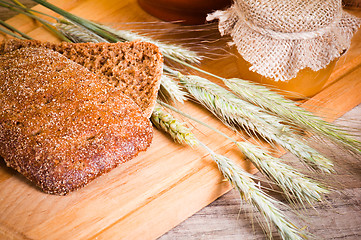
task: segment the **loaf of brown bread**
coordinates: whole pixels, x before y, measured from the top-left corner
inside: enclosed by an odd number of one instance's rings
[[[157,47],[150,43],[137,41],[125,43],[56,43],[42,42],[34,40],[26,40],[13,39],[4,41],[0,45],[0,55],[24,47],[42,47],[54,50],[60,53],[71,60],[85,67],[97,75],[102,76],[114,86],[118,88],[125,94],[133,99],[143,111],[146,117],[150,117],[154,107],[156,100],[157,93],[159,89],[163,63],[162,57]]]
[[[131,99],[123,94],[122,89],[113,87],[82,66],[70,60],[57,52],[43,48],[21,48],[0,56],[0,154],[4,159],[7,165],[15,169],[48,193],[63,195],[73,190],[80,188],[101,174],[111,170],[119,164],[136,156],[139,151],[145,151],[150,144],[152,137],[152,126],[148,118],[142,114],[143,110]]]

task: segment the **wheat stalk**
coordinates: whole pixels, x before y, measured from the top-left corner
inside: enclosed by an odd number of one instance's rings
[[[200,63],[201,57],[197,53],[186,48],[178,45],[170,44],[166,44],[130,31],[121,30],[117,30],[105,25],[95,23],[72,14],[59,8],[52,4],[48,2],[41,0],[32,0],[56,12],[71,21],[75,22],[80,25],[89,30],[94,32],[98,35],[110,42],[127,41],[140,40],[150,42],[158,46],[163,55],[173,57],[179,60],[188,62],[193,63]]]
[[[254,105],[240,99],[232,93],[212,82],[199,76],[189,75],[186,76],[174,71],[171,74],[177,75],[181,82],[194,98],[198,100],[203,105],[226,124],[234,129],[234,124],[240,125],[244,128],[258,133],[263,137],[280,145],[297,156],[312,168],[321,170],[325,172],[331,172],[334,164],[328,159],[309,146],[296,136],[291,128],[283,124],[279,118],[264,111],[260,108]]]
[[[59,8],[52,4],[48,2],[41,0],[32,0],[50,9],[68,19],[84,27],[89,30],[94,32],[98,35],[106,39],[110,42],[127,41],[140,40],[150,42],[158,46],[163,55],[175,58],[181,61],[193,63],[200,63],[201,57],[197,53],[186,48],[185,47],[173,44],[166,44],[155,40],[130,31],[121,30],[117,30],[105,25],[95,23],[72,14]]]
[[[167,44],[139,34],[131,31],[123,30],[118,30],[105,25],[100,24],[96,24],[96,26],[97,26],[108,32],[125,41],[130,41],[139,40],[149,42],[154,44],[158,46],[163,55],[168,56],[174,57],[182,61],[184,61],[192,63],[200,63],[201,58],[197,53],[182,46],[173,44]]]
[[[219,130],[183,112],[178,109],[163,102],[158,101],[159,104],[192,120],[214,131],[234,143],[245,156],[267,177],[278,185],[290,199],[292,198],[297,200],[298,202],[302,203],[306,202],[312,205],[312,201],[318,201],[322,199],[322,195],[328,193],[327,189],[311,179],[302,174],[297,172],[297,170],[281,162],[283,160],[271,156],[261,149],[253,144],[245,142],[238,142]]]
[[[5,33],[3,34],[8,34],[10,36],[24,40],[25,40],[27,39],[23,37],[18,35],[11,31],[10,31],[7,29],[3,27],[0,27],[0,32]]]
[[[272,112],[298,126],[311,131],[322,135],[333,141],[348,147],[356,153],[361,153],[361,142],[357,140],[351,135],[337,126],[324,120],[303,108],[299,106],[294,102],[285,98],[281,95],[276,93],[261,85],[237,78],[224,79],[225,84],[241,98]]]
[[[71,41],[67,38],[60,32],[56,30],[52,23],[37,16],[32,13],[33,12],[38,12],[31,9],[27,8],[19,2],[17,1],[13,1],[16,5],[0,0],[0,6],[2,6],[9,9],[21,14],[23,14],[40,22],[47,29],[54,34],[59,38],[64,41],[70,42]],[[14,35],[10,34],[10,35],[19,38],[15,35]],[[46,14],[40,13],[47,16],[49,16]],[[52,17],[50,18],[55,18],[53,17]]]
[[[16,36],[15,37],[22,39],[32,39],[31,37],[24,33],[18,30],[10,25],[4,21],[3,22],[0,18],[0,25],[1,25],[6,28],[10,30],[11,31],[13,31],[9,33],[12,35],[10,36],[15,36],[13,35],[11,33],[14,32],[18,34],[20,34],[20,36]],[[9,34],[8,30],[6,33]]]
[[[221,155],[215,153],[199,140],[192,134],[192,142],[184,141],[185,138],[183,129],[182,131],[178,126],[170,127],[170,125],[174,124],[182,126],[183,124],[161,109],[157,107],[155,112],[158,112],[157,117],[154,118],[156,124],[155,125],[169,133],[176,142],[184,142],[191,146],[200,145],[211,154],[212,159],[216,162],[219,169],[225,178],[229,180],[234,187],[239,191],[241,198],[256,208],[266,220],[268,234],[271,230],[271,223],[274,224],[280,233],[283,239],[301,239],[301,234],[297,228],[286,218],[276,206],[277,201],[269,197],[260,189],[256,185],[251,179],[252,176],[239,167],[231,160]],[[209,125],[198,120],[165,103],[159,101],[157,102],[171,109],[204,125],[205,126],[210,127]],[[244,143],[242,151],[248,150],[244,152],[252,152],[256,147],[247,148],[252,145],[250,144],[249,146]],[[235,142],[229,137],[218,130],[215,131],[218,132]],[[263,150],[257,149],[258,153]],[[185,131],[189,133],[189,128]]]

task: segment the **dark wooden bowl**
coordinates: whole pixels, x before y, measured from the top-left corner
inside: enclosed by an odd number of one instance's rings
[[[147,12],[152,15],[162,20],[167,21],[181,21],[181,23],[187,25],[204,24],[206,21],[206,15],[216,10],[224,8],[231,5],[232,0],[138,0],[139,5]]]

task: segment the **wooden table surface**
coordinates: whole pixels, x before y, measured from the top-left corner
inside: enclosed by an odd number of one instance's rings
[[[305,222],[297,221],[298,217],[294,215],[291,211],[285,209],[285,213],[301,226],[307,226],[309,232],[315,235],[317,239],[329,239],[356,240],[361,239],[361,160],[342,152],[335,152],[334,155],[337,166],[337,174],[334,178],[334,180],[340,188],[328,195],[325,202],[317,204],[315,209],[308,209],[303,213],[306,219]],[[180,224],[159,238],[159,240],[186,239],[241,239],[245,240],[258,239],[265,239],[261,229],[257,226],[252,226],[249,216],[249,206],[243,207],[236,190],[232,190],[227,193]],[[355,127],[360,133],[361,125],[361,104],[360,104],[341,118],[338,122],[351,127]],[[292,161],[296,159],[292,154],[286,154],[282,158]],[[277,194],[272,195],[279,199],[283,198]]]
[[[311,209],[301,210],[305,220],[301,222],[294,212],[288,209],[284,209],[285,213],[301,226],[306,226],[310,233],[314,234],[317,239],[361,239],[361,170],[360,159],[350,155],[335,148],[330,148],[331,153],[334,157],[337,167],[337,173],[333,178],[328,181],[338,188],[326,197],[325,202],[316,204],[315,209]],[[252,224],[250,217],[250,208],[246,205],[242,205],[238,194],[234,189],[227,193],[180,224],[159,238],[160,240],[179,239],[265,239],[265,235],[257,224]],[[342,124],[358,130],[360,136],[361,124],[361,104],[350,111],[337,121]],[[0,19],[5,20],[14,15],[7,10],[0,8]],[[291,154],[286,154],[283,158],[291,161],[295,159]],[[277,198],[282,200],[282,196],[276,193],[270,193]],[[31,6],[31,1],[21,1]]]

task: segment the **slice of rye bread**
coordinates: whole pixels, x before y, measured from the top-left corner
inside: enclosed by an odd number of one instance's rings
[[[97,76],[85,68],[54,51],[43,48],[22,48],[0,56],[0,154],[4,159],[7,165],[15,169],[48,193],[64,195],[85,185],[98,176],[113,169],[119,164],[131,159],[137,155],[139,151],[145,151],[151,143],[153,133],[153,129],[149,119],[143,115],[142,111],[134,101],[122,93],[121,89],[112,87],[110,84],[101,82]]]
[[[124,43],[56,43],[42,42],[35,40],[27,40],[12,39],[3,41],[0,45],[0,55],[23,47],[44,47],[58,52],[77,63],[85,67],[94,73],[105,78],[114,86],[120,89],[126,95],[132,98],[144,112],[145,116],[150,117],[154,108],[162,74],[163,60],[160,51],[155,45],[150,43],[137,41]]]

